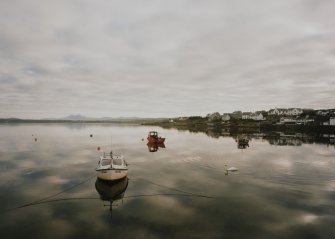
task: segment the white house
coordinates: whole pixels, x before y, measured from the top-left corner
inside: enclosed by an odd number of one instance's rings
[[[291,108],[287,110],[287,115],[297,116],[302,114],[303,112],[303,110],[298,108]]]
[[[224,113],[222,117],[222,121],[229,121],[231,118],[229,114],[228,113]]]
[[[280,124],[291,124],[304,125],[309,124],[314,122],[314,120],[313,118],[309,118],[309,116],[303,117],[291,117],[287,116],[285,117],[281,117],[280,122]]]
[[[335,125],[335,118],[331,117],[329,120],[329,121],[324,122],[323,125]]]
[[[305,118],[301,118],[297,119],[297,124],[303,124],[304,125],[312,123],[315,121],[313,118],[309,118],[307,115]]]
[[[178,120],[180,121],[184,121],[188,120],[188,117],[179,117]]]
[[[297,120],[293,118],[286,117],[282,117],[281,119],[280,117],[280,123],[283,124],[296,124]]]
[[[285,109],[275,108],[276,109],[272,109],[268,111],[268,115],[284,115],[284,113]]]
[[[321,116],[325,116],[329,114],[329,111],[327,110],[318,110],[316,113],[316,114]]]
[[[259,120],[263,120],[265,119],[262,113],[255,113],[245,112],[247,113],[242,113],[242,119],[246,119],[257,120],[257,121]]]
[[[282,109],[284,108],[277,108],[269,110],[268,115],[272,115],[289,116],[297,116],[302,114],[303,113],[302,109],[296,108]]]
[[[229,117],[236,119],[242,119],[242,112],[240,111],[235,111],[229,115],[231,116]]]
[[[253,113],[249,112],[243,112],[242,115],[242,119],[245,119],[243,120],[247,119],[251,119],[251,114]]]

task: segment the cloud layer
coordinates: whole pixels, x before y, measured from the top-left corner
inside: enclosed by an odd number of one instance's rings
[[[255,110],[282,107],[333,108],[335,101],[332,96],[335,91],[335,47],[333,43],[335,38],[335,21],[332,10],[335,6],[334,1],[294,0],[276,1],[260,0],[256,2],[215,0],[211,1],[185,0],[163,1],[90,1],[33,1],[14,0],[0,3],[0,84],[2,92],[0,96],[0,117],[21,117],[25,118],[58,117],[78,112],[89,116],[143,116],[148,117],[194,115],[204,115],[212,111],[229,112],[235,110]]]

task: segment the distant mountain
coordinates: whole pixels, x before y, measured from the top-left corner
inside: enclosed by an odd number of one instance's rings
[[[116,118],[108,117],[89,117],[79,114],[72,114],[62,118],[52,118],[36,119],[32,119],[10,118],[0,118],[0,123],[8,123],[13,122],[11,123],[29,122],[33,123],[44,122],[67,122],[71,121],[76,122],[102,122],[129,123],[134,123],[153,122],[169,120],[166,118],[152,118],[130,117],[114,117]]]
[[[77,121],[90,120],[94,120],[91,118],[89,118],[85,116],[78,114],[76,115],[70,115],[63,118],[60,119],[62,120],[66,120]]]

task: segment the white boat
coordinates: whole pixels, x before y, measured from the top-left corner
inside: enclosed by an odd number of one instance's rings
[[[96,169],[98,178],[103,180],[114,181],[119,180],[126,177],[127,176],[128,166],[125,160],[124,161],[124,156],[119,154],[113,154],[112,152],[108,155],[106,155],[100,156],[100,159],[98,165]]]

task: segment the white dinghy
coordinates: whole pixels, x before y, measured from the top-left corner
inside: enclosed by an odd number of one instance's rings
[[[97,177],[100,179],[110,181],[114,181],[122,179],[126,177],[127,175],[128,170],[128,166],[125,160],[124,161],[124,156],[120,154],[115,154],[111,151],[109,155],[106,155],[100,156],[100,159],[98,165],[96,169],[97,173]]]

